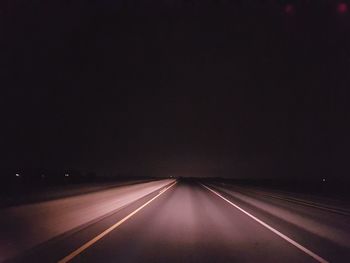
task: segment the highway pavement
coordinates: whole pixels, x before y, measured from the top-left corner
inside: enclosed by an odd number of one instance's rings
[[[11,262],[178,262],[350,262],[349,243],[350,234],[349,227],[350,220],[348,215],[326,210],[321,207],[311,207],[301,203],[294,203],[287,200],[264,196],[227,185],[212,183],[203,183],[199,180],[178,180],[140,198],[118,210],[103,217],[62,234],[8,261]]]
[[[46,242],[53,238],[63,234],[80,228],[119,210],[123,207],[161,188],[174,181],[175,180],[169,179],[142,183],[119,186],[88,193],[84,192],[84,187],[81,194],[40,202],[9,207],[0,209],[0,262]]]

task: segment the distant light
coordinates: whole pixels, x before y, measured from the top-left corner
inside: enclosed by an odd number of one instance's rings
[[[65,177],[69,177],[69,174],[67,173],[66,172]]]
[[[15,175],[16,177],[20,177],[20,174],[16,173]]]
[[[45,174],[41,174],[41,178],[44,179],[45,178]]]
[[[321,180],[324,182],[327,180],[324,178]]]
[[[342,2],[341,4],[340,2],[337,6],[337,10],[339,12],[337,13],[344,14],[348,11],[348,7],[346,3]]]
[[[294,5],[290,4],[286,4],[284,7],[284,12],[289,15],[293,15],[295,13],[295,9]]]

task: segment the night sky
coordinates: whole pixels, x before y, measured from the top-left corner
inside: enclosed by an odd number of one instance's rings
[[[1,165],[3,170],[46,169],[77,169],[105,174],[127,173],[140,175],[223,176],[239,178],[348,178],[349,141],[347,94],[350,82],[350,19],[346,9],[337,9],[337,1],[222,1],[214,0],[92,1],[29,1],[19,0],[1,4],[1,84],[2,88],[0,121]]]

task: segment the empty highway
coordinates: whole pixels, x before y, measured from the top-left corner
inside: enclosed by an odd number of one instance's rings
[[[298,203],[291,197],[285,197],[271,193],[269,194],[216,183],[205,183],[194,180],[178,180],[169,182],[164,186],[132,202],[113,212],[81,225],[49,240],[7,261],[10,262],[207,262],[350,262],[350,218],[345,209],[335,208],[331,210],[328,206],[305,200]],[[40,226],[40,217],[36,223]]]

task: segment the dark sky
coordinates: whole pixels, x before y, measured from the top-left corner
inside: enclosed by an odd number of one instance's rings
[[[216,0],[92,1],[31,1],[17,0],[1,5],[2,94],[1,99],[1,162],[6,170],[37,169],[78,169],[106,174],[125,173],[161,175],[255,177],[293,178],[348,177],[349,140],[347,95],[349,86],[350,15],[337,13],[336,1],[288,1],[295,6],[286,9],[285,1],[220,1]]]

